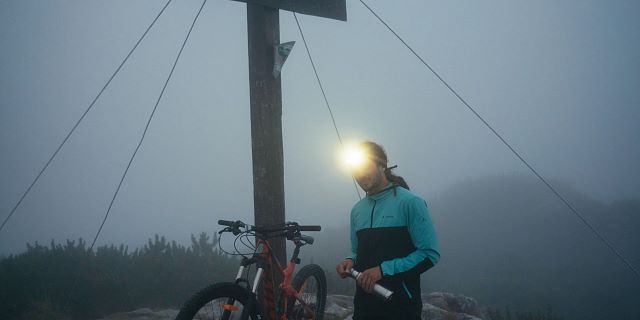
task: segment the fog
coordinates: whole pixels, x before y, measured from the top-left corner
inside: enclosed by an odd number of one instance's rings
[[[640,314],[635,306],[640,298],[637,288],[638,278],[584,226],[576,223],[576,217],[567,213],[563,204],[548,196],[548,190],[534,178],[520,175],[498,175],[460,182],[430,201],[430,213],[438,232],[442,256],[440,262],[422,276],[422,289],[427,292],[437,291],[454,292],[477,298],[481,305],[502,308],[507,306],[513,310],[545,310],[549,306],[564,319],[636,319]],[[620,201],[610,204],[604,204],[559,181],[553,181],[562,192],[573,199],[574,204],[629,261],[634,266],[640,264],[640,256],[637,249],[640,245],[640,237],[636,231],[640,221],[640,199]],[[348,241],[348,225],[340,228],[329,228],[322,233],[314,246],[305,252],[306,259],[322,265],[327,270],[332,270],[336,261],[349,254],[349,247],[342,244]],[[329,278],[337,279],[329,289],[340,290],[353,284],[338,280],[335,272],[329,271]]]
[[[395,2],[370,0],[369,4],[544,176],[606,206],[619,200],[640,197],[640,110],[640,63],[639,4],[626,1],[589,1]],[[191,234],[217,230],[216,219],[239,219],[252,222],[253,209],[245,4],[232,1],[209,1],[197,23],[97,243],[138,246],[157,233],[187,243]],[[532,176],[511,152],[357,1],[347,1],[348,22],[304,16],[299,17],[342,136],[347,140],[370,139],[384,145],[398,174],[405,177],[414,191],[432,203],[458,185],[496,175]],[[0,217],[5,218],[53,152],[164,4],[156,1],[6,1],[0,2],[0,184]],[[200,2],[173,1],[0,233],[0,255],[23,251],[27,242],[84,238],[93,239]],[[340,230],[347,222],[349,210],[358,197],[349,176],[337,164],[338,141],[291,12],[280,13],[281,41],[297,41],[282,73],[286,219]],[[465,225],[484,212],[458,212],[451,224]],[[586,229],[567,211],[557,211],[579,233]],[[439,232],[441,239],[460,245],[468,241]],[[527,190],[513,190],[515,199],[527,201]],[[592,249],[600,255],[611,255],[604,246]],[[550,203],[560,203],[548,190],[544,193]],[[430,214],[438,217],[437,206]],[[621,265],[614,257],[610,264]]]

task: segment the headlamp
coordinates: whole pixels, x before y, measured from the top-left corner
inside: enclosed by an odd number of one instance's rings
[[[343,152],[343,162],[347,168],[351,169],[355,169],[361,167],[367,158],[363,149],[356,146],[348,146]]]
[[[340,153],[340,160],[342,167],[351,172],[357,171],[362,169],[366,165],[368,161],[372,160],[370,155],[368,151],[359,144],[346,144],[342,149]]]

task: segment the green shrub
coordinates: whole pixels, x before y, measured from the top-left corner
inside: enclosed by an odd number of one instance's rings
[[[0,309],[4,319],[79,319],[96,318],[112,313],[142,307],[178,307],[193,293],[207,284],[225,279],[236,270],[237,260],[218,251],[216,238],[212,239],[204,232],[197,237],[192,235],[190,247],[177,244],[157,235],[144,246],[131,252],[124,246],[104,246],[91,251],[82,239],[59,244],[52,241],[49,246],[27,244],[27,252],[2,258],[0,262]]]

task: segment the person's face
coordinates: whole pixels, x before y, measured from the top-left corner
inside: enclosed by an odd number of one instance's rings
[[[374,192],[380,189],[385,186],[385,182],[384,169],[372,160],[365,160],[363,164],[358,168],[353,170],[352,174],[362,189],[368,193]]]

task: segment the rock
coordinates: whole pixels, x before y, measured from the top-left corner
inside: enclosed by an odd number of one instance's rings
[[[479,316],[481,315],[481,310],[476,300],[472,298],[461,295],[451,294],[453,293],[435,292],[422,295],[423,303],[429,304],[444,310],[455,313],[462,313],[470,315]]]
[[[422,295],[423,305],[422,319],[429,320],[481,320],[481,310],[476,300],[466,296],[440,292],[436,292]],[[353,297],[342,295],[328,295],[325,311],[325,320],[344,320],[351,319],[353,311]]]
[[[151,309],[147,308],[142,308],[132,311],[113,314],[98,320],[174,320],[179,310],[171,309],[159,310],[155,311]]]
[[[422,319],[429,320],[482,320],[475,316],[464,313],[458,313],[449,311],[427,303],[423,303]]]
[[[481,320],[481,310],[476,300],[462,295],[440,292],[435,292],[422,295],[423,305],[422,319],[429,320]],[[325,310],[324,320],[351,320],[353,312],[353,296],[341,295],[328,295]],[[179,311],[175,309],[155,310],[147,308],[143,308],[132,311],[114,314],[98,320],[173,320]]]
[[[325,309],[325,320],[343,320],[352,318],[353,310],[353,296],[341,295],[328,295],[326,304]]]

